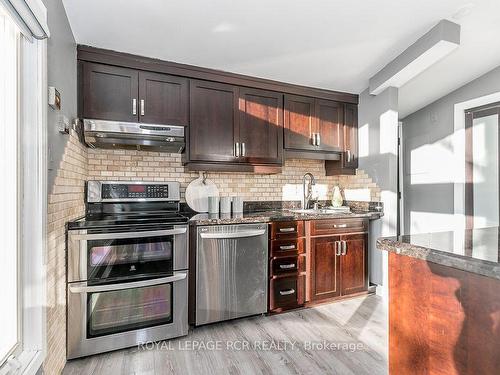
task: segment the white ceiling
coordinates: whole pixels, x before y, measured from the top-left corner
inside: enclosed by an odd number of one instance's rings
[[[250,0],[148,0],[134,1],[112,0],[63,0],[75,38],[78,43],[177,62],[190,64],[287,82],[328,89],[359,93],[368,87],[368,79],[444,17],[463,25],[463,45],[452,54],[401,89],[400,102],[403,116],[432,101],[444,93],[469,81],[500,63],[498,36],[500,32],[500,0],[475,0],[476,5],[470,14],[458,20],[451,18],[467,0]],[[488,18],[477,23],[478,14]]]

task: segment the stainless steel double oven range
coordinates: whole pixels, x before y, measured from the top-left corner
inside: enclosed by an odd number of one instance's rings
[[[88,181],[86,185],[86,214],[84,218],[68,223],[67,245],[67,356],[70,359],[155,341],[186,335],[188,331],[188,219],[179,214],[179,183]]]

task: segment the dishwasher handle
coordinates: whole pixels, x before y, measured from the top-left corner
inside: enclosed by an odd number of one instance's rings
[[[226,239],[243,238],[259,236],[266,234],[266,229],[260,229],[258,230],[249,230],[238,232],[214,232],[208,233],[206,232],[200,233],[200,237],[206,239]]]

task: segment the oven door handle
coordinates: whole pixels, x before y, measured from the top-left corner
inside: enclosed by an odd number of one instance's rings
[[[187,273],[180,272],[182,273],[176,273],[172,276],[141,281],[124,283],[103,285],[87,286],[86,282],[69,285],[70,292],[75,293],[91,293],[102,292],[115,291],[136,288],[146,287],[175,282],[185,279],[187,277]]]
[[[105,233],[99,234],[81,234],[73,235],[72,238],[79,240],[95,240],[118,239],[123,239],[140,238],[160,236],[174,235],[183,234],[187,232],[187,228],[173,228],[175,229],[152,231],[124,232]]]

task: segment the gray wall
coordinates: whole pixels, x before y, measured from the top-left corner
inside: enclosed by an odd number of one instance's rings
[[[368,89],[360,94],[359,111],[359,168],[365,170],[381,189],[381,199],[384,204],[384,215],[381,219],[370,222],[369,254],[370,274],[370,281],[376,284],[386,286],[387,280],[387,253],[376,249],[376,241],[379,237],[396,235],[397,215],[397,142],[398,114],[398,90],[391,87],[374,97],[368,93]],[[384,293],[388,292],[385,287]]]
[[[404,171],[403,184],[404,194],[403,198],[404,210],[404,233],[412,233],[451,229],[454,223],[452,219],[454,212],[454,180],[451,172],[454,166],[452,137],[454,132],[454,108],[455,104],[500,91],[500,66],[403,119],[403,145]]]
[[[61,95],[61,110],[55,110],[50,107],[48,109],[48,153],[49,157],[48,164],[48,191],[51,192],[56,173],[63,154],[64,148],[68,139],[68,135],[59,133],[57,129],[57,124],[59,115],[65,115],[69,120],[71,125],[73,120],[77,115],[77,78],[76,55],[76,45],[63,4],[61,0],[42,0],[47,8],[48,18],[48,23],[51,35],[48,41],[47,50],[48,78],[48,86],[55,86]]]

